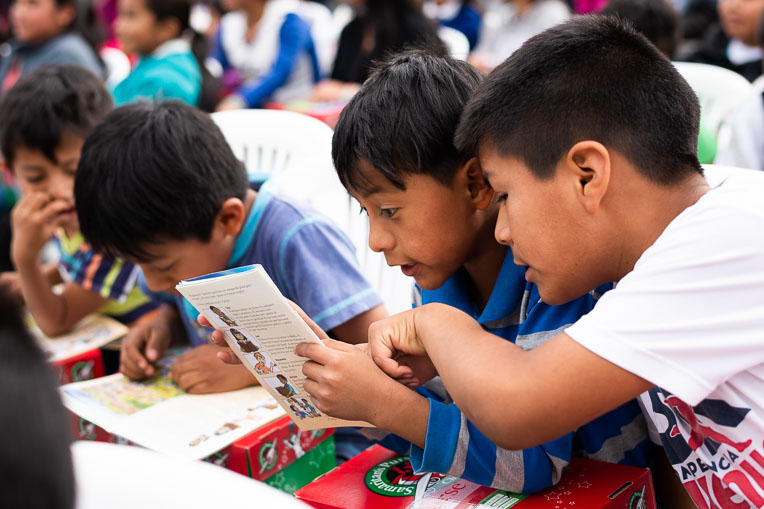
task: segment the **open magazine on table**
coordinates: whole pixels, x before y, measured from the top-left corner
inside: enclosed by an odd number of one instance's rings
[[[305,377],[302,372],[302,366],[305,360],[292,352],[299,342],[320,342],[317,336],[290,305],[260,265],[251,265],[207,275],[181,282],[175,287],[215,328],[221,331],[231,349],[264,387],[269,391],[301,429],[309,430],[341,426],[371,426],[364,422],[343,420],[328,416],[319,411],[303,387]]]
[[[184,459],[194,460],[205,458],[226,447],[238,439],[274,420],[282,417],[286,414],[263,387],[251,387],[223,393],[195,395],[185,393],[172,381],[169,371],[174,361],[184,350],[170,350],[158,362],[158,373],[146,381],[132,381],[119,374],[64,385],[59,388],[64,404],[70,411],[109,432],[152,450]]]

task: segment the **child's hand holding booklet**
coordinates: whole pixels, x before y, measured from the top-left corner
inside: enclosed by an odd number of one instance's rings
[[[325,415],[319,411],[304,388],[305,377],[302,372],[302,366],[305,360],[293,353],[295,346],[303,342],[321,343],[317,334],[326,339],[325,334],[306,317],[302,318],[278,289],[260,265],[251,265],[207,275],[181,282],[175,287],[204,317],[209,324],[221,333],[223,338],[236,356],[284,408],[301,429],[306,430],[340,426],[370,426],[366,422],[346,421]]]

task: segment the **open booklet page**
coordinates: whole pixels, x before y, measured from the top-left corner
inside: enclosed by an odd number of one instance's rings
[[[250,265],[181,282],[176,288],[216,329],[221,331],[232,350],[265,388],[270,391],[301,429],[309,430],[341,426],[371,426],[364,422],[342,420],[322,414],[317,408],[303,387],[305,377],[302,372],[302,366],[305,360],[292,352],[299,342],[320,342],[317,337],[282,295],[263,268],[258,265]]]
[[[156,451],[189,460],[206,458],[251,432],[284,415],[284,411],[263,387],[252,387],[224,393],[197,395],[188,394],[177,387],[170,377],[169,369],[182,350],[168,351],[158,363],[158,374],[147,381],[134,382],[119,374],[61,386],[60,391],[65,406],[75,414],[108,431],[137,444]]]
[[[94,313],[80,320],[68,333],[52,338],[45,336],[35,323],[30,313],[26,318],[30,331],[46,354],[49,361],[54,362],[70,358],[103,346],[125,336],[129,330],[125,325],[110,317]]]

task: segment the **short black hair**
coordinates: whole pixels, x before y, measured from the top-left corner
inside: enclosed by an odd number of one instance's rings
[[[19,307],[4,290],[0,288],[0,359],[0,404],[4,409],[0,414],[0,429],[2,433],[0,440],[0,476],[3,480],[3,488],[0,492],[0,507],[21,507],[33,509],[74,508],[75,484],[70,446],[71,438],[68,420],[57,389],[57,377],[24,325]]]
[[[681,37],[681,21],[679,12],[669,0],[612,0],[600,11],[600,15],[616,16],[630,24],[651,42],[665,55],[670,59],[674,56]]]
[[[118,108],[106,116],[85,141],[75,179],[74,194],[81,232],[95,250],[117,254],[140,261],[151,261],[151,256],[145,250],[146,245],[172,240],[196,239],[206,242],[210,239],[215,219],[224,201],[230,198],[245,199],[248,186],[247,174],[242,163],[235,157],[221,132],[209,115],[179,101],[143,102]]]
[[[15,85],[4,94],[0,107],[0,145],[6,162],[12,169],[14,152],[19,146],[41,151],[50,161],[56,163],[55,152],[61,141],[62,133],[68,131],[84,139],[93,127],[113,108],[113,102],[101,79],[86,69],[75,66],[54,65],[41,67],[21,77]]]
[[[675,68],[645,37],[615,18],[604,16],[580,16],[529,39],[521,48],[491,72],[465,108],[455,138],[456,146],[461,150],[470,150],[487,145],[501,156],[519,158],[538,179],[553,178],[557,164],[576,142],[589,139],[597,141],[621,153],[644,175],[652,181],[666,185],[678,182],[695,172],[703,174],[697,158],[697,145],[700,111],[697,97]]]
[[[362,159],[379,171],[398,188],[405,189],[404,178],[407,174],[426,174],[445,184],[450,184],[458,167],[475,154],[470,150],[457,150],[453,143],[454,132],[464,106],[483,78],[482,73],[468,63],[423,50],[411,50],[393,56],[379,65],[341,113],[335,129],[332,146],[332,154],[336,170],[341,181],[346,188],[364,191],[366,184],[357,163]]]

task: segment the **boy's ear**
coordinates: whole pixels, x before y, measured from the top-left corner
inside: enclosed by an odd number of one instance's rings
[[[611,167],[611,160],[609,152],[605,146],[598,142],[590,140],[586,140],[577,143],[569,150],[565,160],[565,165],[578,196],[587,212],[592,213],[598,209],[601,202],[607,192],[610,181]]]
[[[489,185],[483,175],[482,167],[477,157],[474,157],[466,162],[462,170],[465,174],[469,194],[469,198],[473,205],[478,210],[482,210],[486,209],[490,206],[494,193],[493,189]]]
[[[74,3],[66,3],[57,8],[55,15],[55,21],[57,25],[63,29],[68,28],[72,24],[75,19],[76,15],[76,8]]]
[[[157,38],[161,41],[165,41],[177,38],[181,36],[181,25],[179,20],[173,17],[169,17],[164,20],[159,21]]]
[[[216,219],[216,228],[219,227],[225,235],[238,235],[245,221],[245,208],[243,203],[240,199],[231,197],[225,200],[221,207]]]

